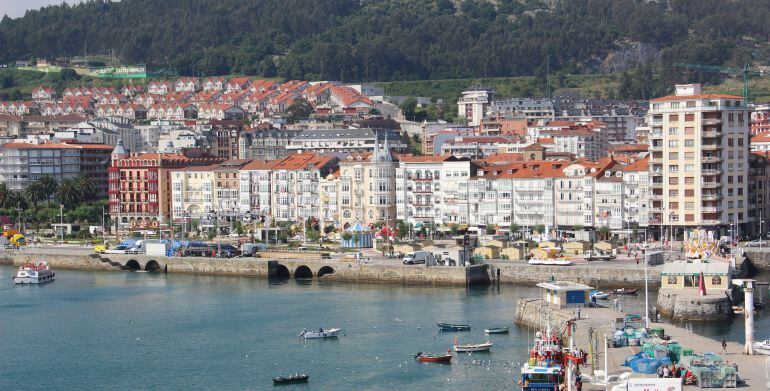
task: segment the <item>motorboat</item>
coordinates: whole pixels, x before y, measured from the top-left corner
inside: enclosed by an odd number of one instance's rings
[[[450,350],[446,353],[427,353],[419,352],[414,355],[415,359],[420,362],[434,362],[451,364],[452,355]]]
[[[632,288],[619,288],[614,290],[611,292],[617,295],[632,295],[637,294],[638,289]]]
[[[504,326],[500,326],[502,327],[494,327],[485,329],[484,332],[487,334],[508,334],[509,332],[510,327]]]
[[[14,276],[13,280],[15,284],[42,284],[54,281],[55,275],[46,262],[38,262],[34,263],[28,262],[21,265],[19,269]]]
[[[765,355],[770,355],[770,339],[764,339],[766,340],[755,342],[753,344],[754,352]]]
[[[454,345],[454,349],[456,353],[471,352],[488,352],[492,346],[494,344],[488,341],[487,342],[478,344],[466,344]]]
[[[437,323],[437,327],[438,326],[440,331],[470,331],[471,329],[471,325],[457,324],[441,323]]]
[[[571,260],[563,259],[537,259],[533,258],[528,261],[529,265],[534,265],[557,266],[569,266],[574,264]]]
[[[278,376],[273,378],[274,385],[306,383],[309,381],[309,376],[305,374],[294,374],[287,376]]]
[[[333,328],[325,330],[321,328],[318,331],[314,330],[310,331],[305,329],[302,330],[298,336],[307,339],[320,339],[335,338],[339,335],[336,335],[343,329],[337,328]]]
[[[609,297],[609,293],[601,291],[594,291],[590,293],[590,297],[593,297],[597,299],[606,299]]]

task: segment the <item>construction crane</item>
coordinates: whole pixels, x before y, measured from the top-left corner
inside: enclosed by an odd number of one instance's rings
[[[764,76],[763,72],[756,71],[751,69],[747,60],[743,68],[739,68],[719,66],[712,65],[694,64],[678,63],[674,64],[675,67],[696,70],[711,73],[717,73],[733,75],[742,75],[743,89],[743,97],[745,102],[748,103],[750,99],[749,86],[749,80],[751,76]]]

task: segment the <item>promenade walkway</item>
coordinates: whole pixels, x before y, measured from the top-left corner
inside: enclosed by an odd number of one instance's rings
[[[754,390],[763,390],[770,389],[766,372],[766,364],[768,356],[760,355],[749,356],[743,354],[743,345],[733,342],[728,342],[726,352],[721,354],[721,341],[709,338],[693,333],[686,329],[672,324],[660,323],[653,323],[650,327],[662,327],[672,340],[676,340],[684,347],[692,348],[697,353],[713,352],[720,355],[727,361],[738,364],[738,371],[741,378],[746,381],[748,388]],[[575,342],[577,347],[588,351],[589,341],[589,328],[596,328],[599,339],[597,357],[598,366],[596,369],[604,369],[604,349],[601,343],[605,333],[610,339],[612,335],[611,324],[614,319],[623,317],[627,314],[608,308],[581,308],[581,319],[576,321],[577,329],[575,336]],[[641,347],[633,346],[634,347],[608,348],[609,374],[618,374],[631,370],[629,368],[621,366],[627,357],[640,351]],[[592,369],[588,366],[582,369],[582,373],[591,374]],[[634,374],[633,377],[656,376],[650,375]],[[604,389],[604,387],[594,388],[587,384],[587,389]],[[573,312],[573,309],[559,311]],[[690,386],[686,388],[696,388]]]

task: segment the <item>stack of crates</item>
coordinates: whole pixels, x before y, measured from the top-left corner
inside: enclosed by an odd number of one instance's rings
[[[722,366],[721,370],[724,381],[723,388],[737,388],[737,372],[735,367],[731,366]]]

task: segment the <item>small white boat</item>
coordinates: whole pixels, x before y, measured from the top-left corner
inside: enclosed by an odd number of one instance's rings
[[[766,355],[770,355],[770,340],[767,339],[762,341],[754,342],[753,347],[755,352],[761,354]]]
[[[527,262],[531,265],[536,265],[559,266],[569,266],[574,264],[571,260],[561,259],[536,259],[532,258]]]
[[[333,328],[325,330],[322,328],[316,331],[310,331],[303,329],[298,336],[307,339],[319,339],[336,338],[341,330],[340,328]]]
[[[13,278],[14,284],[41,284],[54,281],[55,273],[51,270],[46,262],[39,262],[35,263],[24,263],[19,269]]]
[[[476,352],[489,351],[493,344],[494,343],[488,342],[477,344],[468,344],[454,345],[454,350],[459,353],[464,352]]]

